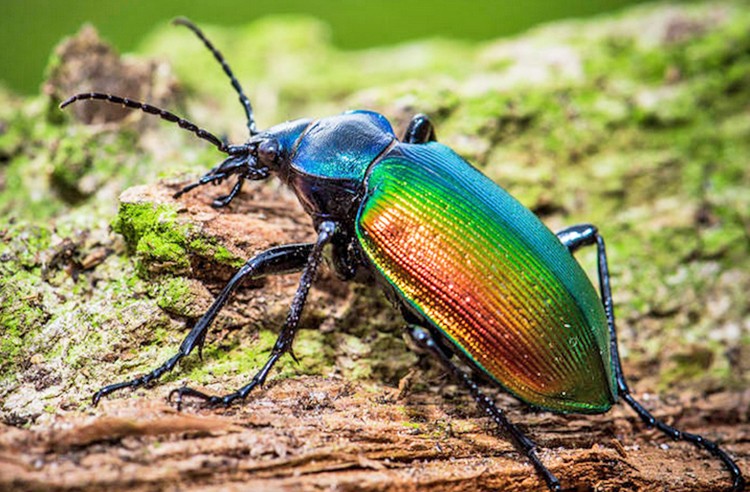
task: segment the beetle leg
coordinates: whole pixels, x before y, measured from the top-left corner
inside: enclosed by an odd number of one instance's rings
[[[557,237],[570,252],[573,253],[582,247],[595,244],[597,240],[598,232],[596,227],[590,224],[578,224],[564,229],[556,233]]]
[[[332,242],[332,253],[331,258],[334,271],[339,278],[346,281],[353,280],[361,269],[362,265],[362,261],[358,255],[356,248],[351,237],[342,235]]]
[[[262,386],[270,371],[280,357],[286,353],[291,353],[292,344],[298,330],[300,318],[311,286],[321,262],[324,247],[331,242],[336,230],[336,224],[327,220],[319,225],[317,241],[309,247],[302,275],[285,323],[278,337],[267,362],[248,384],[236,391],[222,396],[211,396],[191,388],[185,387],[174,390],[170,393],[170,399],[175,393],[177,397],[177,404],[179,409],[183,396],[193,396],[203,399],[210,405],[222,404],[227,405],[238,399],[244,399],[256,386]]]
[[[450,358],[440,347],[428,329],[417,325],[409,325],[408,333],[416,346],[423,351],[435,356],[449,373],[467,388],[476,402],[483,411],[494,420],[496,424],[509,434],[514,445],[526,455],[533,465],[537,472],[544,480],[551,491],[557,491],[561,490],[560,482],[555,476],[541,461],[537,454],[536,444],[517,427],[507,419],[505,414],[490,397],[484,394],[470,376],[453,363]]]
[[[197,346],[200,350],[209,326],[232,294],[245,278],[259,278],[267,275],[288,273],[302,270],[307,262],[314,245],[310,243],[288,245],[271,248],[255,256],[246,262],[222,290],[212,305],[191,330],[182,343],[177,353],[163,364],[146,375],[127,381],[106,386],[97,391],[92,398],[95,406],[103,396],[126,387],[134,388],[145,385],[160,378],[164,374],[172,370],[180,359],[186,356]]]
[[[744,490],[746,483],[736,462],[721,448],[715,443],[699,435],[681,431],[667,424],[656,418],[638,401],[632,395],[624,375],[619,354],[614,313],[614,307],[610,283],[610,277],[604,239],[599,233],[596,227],[590,224],[583,224],[567,228],[557,233],[558,238],[572,253],[583,246],[596,244],[600,293],[607,319],[610,336],[610,348],[618,392],[625,401],[649,428],[655,427],[660,431],[675,440],[683,440],[691,443],[697,447],[707,450],[710,454],[722,461],[732,476],[734,491]]]
[[[408,126],[402,139],[403,142],[413,144],[423,144],[429,142],[436,141],[436,137],[433,125],[427,116],[423,114],[418,114],[413,117]]]
[[[221,208],[226,206],[234,199],[241,189],[243,184],[245,180],[244,176],[240,175],[232,189],[228,195],[222,196],[215,199],[212,203],[212,207],[217,208]]]

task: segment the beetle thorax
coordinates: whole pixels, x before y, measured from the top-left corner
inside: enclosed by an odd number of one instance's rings
[[[277,139],[285,149],[276,170],[281,179],[294,190],[306,212],[316,221],[323,219],[342,220],[352,216],[361,200],[361,192],[368,170],[395,140],[395,136],[387,120],[377,113],[357,111],[305,123],[304,129],[299,122],[287,123],[267,130],[263,136]],[[298,131],[293,144],[289,137]]]

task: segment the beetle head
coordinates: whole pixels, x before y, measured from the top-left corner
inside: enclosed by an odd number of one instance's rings
[[[301,119],[280,124],[265,131],[254,134],[247,143],[240,145],[226,145],[218,149],[226,153],[228,157],[198,180],[184,187],[173,196],[177,198],[197,187],[208,184],[217,185],[236,175],[236,182],[229,194],[215,199],[213,203],[213,207],[222,207],[228,205],[239,192],[245,180],[257,181],[266,179],[273,173],[279,174],[284,179],[290,152],[295,143],[311,120]]]
[[[182,195],[200,186],[208,184],[218,185],[236,175],[236,182],[229,194],[215,199],[212,205],[217,208],[228,205],[239,192],[241,187],[245,180],[262,180],[270,177],[270,170],[267,164],[268,158],[259,158],[258,151],[259,145],[250,143],[243,145],[226,147],[229,156],[198,180],[184,187],[174,194],[174,198],[178,198]],[[264,145],[264,157],[269,154],[266,149],[268,145]]]

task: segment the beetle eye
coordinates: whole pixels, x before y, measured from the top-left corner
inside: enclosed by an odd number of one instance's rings
[[[269,165],[276,163],[278,159],[280,150],[278,141],[274,139],[267,139],[269,140],[264,140],[259,144],[257,152],[260,159],[264,164]]]

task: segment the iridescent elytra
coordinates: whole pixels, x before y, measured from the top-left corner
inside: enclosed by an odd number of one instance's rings
[[[620,364],[605,242],[595,226],[583,223],[553,234],[532,212],[451,149],[437,142],[432,124],[424,114],[413,117],[401,139],[397,138],[387,118],[375,112],[358,110],[331,117],[289,121],[262,131],[256,129],[251,103],[219,51],[193,23],[181,18],[174,22],[187,27],[200,38],[226,72],[246,112],[249,138],[244,144],[228,145],[211,133],[166,110],[120,96],[96,92],[73,95],[60,106],[89,99],[118,104],[162,117],[212,144],[227,157],[202,178],[178,191],[176,198],[198,186],[236,177],[231,193],[215,200],[214,207],[225,207],[237,196],[245,180],[263,180],[276,176],[292,189],[310,217],[317,232],[316,242],[278,246],[259,253],[241,267],[189,333],[174,356],[146,375],[102,388],[93,397],[94,405],[105,395],[126,387],[134,388],[155,381],[203,343],[208,327],[243,279],[301,271],[299,285],[269,360],[245,387],[223,396],[212,396],[185,386],[172,392],[179,404],[186,395],[224,406],[246,397],[255,387],[262,385],[275,362],[291,349],[305,302],[326,248],[330,248],[333,271],[344,280],[377,283],[404,316],[409,336],[420,350],[433,356],[469,391],[481,409],[507,432],[516,447],[526,455],[550,490],[561,490],[559,479],[540,461],[536,446],[477,385],[465,367],[476,369],[520,400],[537,408],[563,413],[605,413],[621,397],[644,422],[673,438],[688,441],[718,457],[730,472],[733,490],[744,490],[745,481],[736,463],[721,447],[699,435],[679,431],[652,416],[631,394]],[[572,254],[589,244],[597,248],[599,294]],[[464,363],[456,365],[453,354]]]

